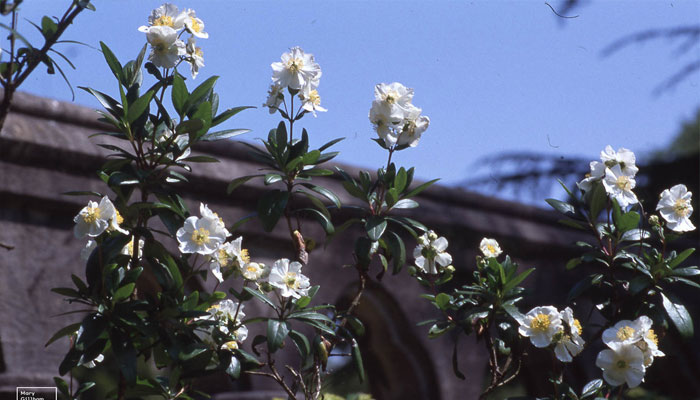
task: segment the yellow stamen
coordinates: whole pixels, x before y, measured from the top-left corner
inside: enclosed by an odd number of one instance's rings
[[[616,184],[618,188],[624,191],[629,191],[632,189],[631,184],[630,178],[628,176],[622,175],[618,177],[617,178]]]
[[[488,251],[493,254],[496,253],[496,250],[494,246],[490,244],[488,244],[487,247]]]
[[[99,208],[97,207],[88,206],[87,209],[86,214],[83,215],[83,218],[86,223],[91,224],[95,223],[100,217],[101,212]]]
[[[545,332],[550,326],[550,319],[548,315],[542,313],[538,313],[532,320],[530,325],[531,329],[537,331],[541,332]]]
[[[174,22],[172,17],[164,15],[158,17],[153,23],[154,26],[167,26],[172,27],[174,26]]]
[[[313,105],[318,106],[320,105],[321,101],[320,95],[319,95],[317,90],[312,90],[309,94],[309,99],[308,99]]]
[[[580,335],[582,331],[582,327],[579,320],[578,319],[574,319],[573,326],[577,331],[576,333]]]
[[[616,364],[616,367],[620,369],[625,369],[627,365],[626,361],[624,360],[618,360]]]
[[[238,343],[235,341],[230,341],[228,342],[227,342],[222,345],[222,349],[228,350],[230,351],[238,349]]]
[[[293,73],[296,73],[300,71],[304,66],[304,64],[303,59],[299,58],[290,58],[292,59],[288,60],[286,64],[288,69]]]
[[[229,254],[224,248],[220,248],[217,252],[217,261],[219,262],[220,266],[225,267],[229,266],[232,261],[232,257]]]
[[[202,227],[198,229],[193,232],[191,238],[194,243],[200,246],[208,242],[209,240],[209,234],[210,232]]]
[[[617,337],[620,341],[624,341],[629,339],[633,337],[635,333],[635,329],[629,326],[622,326],[618,331],[616,335]]]
[[[284,282],[287,287],[291,289],[297,289],[299,285],[297,281],[297,274],[293,272],[289,272],[288,271],[284,278]]]
[[[674,213],[679,217],[684,218],[689,216],[691,212],[691,207],[688,201],[687,201],[683,199],[677,199],[674,204],[673,207]]]
[[[658,338],[653,329],[649,329],[646,335],[647,338],[651,340],[654,344],[654,345],[658,346]]]
[[[250,261],[250,257],[248,249],[241,249],[239,256],[240,258],[243,262],[243,264],[248,264]]]
[[[199,22],[197,19],[192,18],[191,20],[190,29],[194,32],[200,33],[203,29],[203,26]]]

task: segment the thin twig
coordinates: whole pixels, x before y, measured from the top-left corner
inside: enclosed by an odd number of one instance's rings
[[[560,14],[547,2],[545,2],[545,6],[546,5],[551,9],[554,14],[561,18],[570,19],[571,19],[579,17],[579,15],[571,16],[565,16]]]

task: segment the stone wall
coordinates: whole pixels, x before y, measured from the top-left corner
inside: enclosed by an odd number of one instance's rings
[[[62,314],[75,309],[49,290],[54,287],[71,286],[70,274],[84,275],[79,253],[84,243],[74,238],[72,218],[86,202],[85,198],[60,195],[66,191],[81,190],[107,191],[93,172],[102,164],[106,151],[94,145],[105,141],[100,137],[89,139],[89,135],[107,128],[96,121],[97,114],[89,109],[19,93],[0,138],[0,243],[15,247],[11,250],[0,249],[0,392],[13,399],[16,386],[53,386],[53,377],[68,345],[65,339],[45,348],[45,343],[56,330],[80,319],[80,314]],[[416,327],[416,323],[434,316],[434,307],[417,295],[423,291],[412,278],[403,273],[371,284],[357,312],[369,331],[361,344],[373,394],[379,399],[469,399],[477,397],[485,378],[487,357],[482,345],[470,339],[461,341],[458,348],[461,367],[468,377],[463,381],[453,376],[451,359],[453,339],[448,336],[434,340],[427,339],[427,327]],[[561,227],[553,213],[460,190],[435,185],[419,197],[421,222],[448,238],[459,276],[470,274],[478,241],[485,236],[497,238],[502,245],[523,267],[538,266],[537,275],[528,280],[534,294],[533,302],[564,302],[566,288],[575,281],[575,276],[562,275],[563,265],[573,253],[572,243],[579,239],[578,233]],[[183,189],[190,208],[194,210],[200,201],[206,203],[229,223],[251,213],[258,197],[266,188],[256,181],[248,183],[229,196],[225,194],[226,185],[232,178],[257,172],[259,166],[246,154],[244,146],[234,142],[219,142],[196,148],[197,152],[213,155],[222,161],[215,164],[196,164],[190,178],[191,184]],[[347,232],[324,249],[322,245],[311,253],[311,262],[305,269],[313,283],[322,285],[317,300],[331,302],[350,297],[356,283],[354,271],[341,266],[352,262],[351,236],[354,232]],[[254,258],[269,262],[290,255],[290,242],[283,229],[267,235],[255,220],[240,231]],[[269,380],[249,376],[234,384],[223,377],[206,382],[207,390],[220,392],[218,399],[269,399],[277,389]],[[314,224],[307,224],[304,233],[322,243],[324,233]],[[323,184],[339,194],[344,193],[338,179],[329,178]],[[251,301],[245,313],[252,315],[266,311]],[[589,368],[580,370],[579,381],[596,372]],[[214,287],[211,279],[194,286]],[[357,168],[342,166],[350,174],[356,174]],[[340,210],[338,218],[347,218],[349,212]],[[340,197],[344,204],[353,204],[353,199]],[[697,356],[685,361],[697,366]]]

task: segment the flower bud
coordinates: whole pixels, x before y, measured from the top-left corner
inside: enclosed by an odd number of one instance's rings
[[[651,215],[648,221],[651,226],[658,226],[660,225],[660,221],[658,216],[656,215]]]

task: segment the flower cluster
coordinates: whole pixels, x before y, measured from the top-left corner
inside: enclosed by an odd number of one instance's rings
[[[414,250],[413,254],[416,266],[424,272],[428,274],[438,274],[452,263],[452,256],[445,251],[448,246],[448,241],[444,237],[440,237],[432,230],[417,238],[418,245]]]
[[[86,236],[89,238],[85,246],[80,253],[82,259],[87,260],[92,252],[97,246],[97,241],[94,239],[105,233],[118,232],[125,235],[129,235],[128,231],[122,228],[123,218],[108,197],[104,196],[99,203],[91,200],[74,218],[74,233],[77,238],[81,238]],[[131,240],[122,250],[123,254],[133,255],[133,236]],[[139,242],[139,255],[143,247],[143,238]]]
[[[646,316],[641,316],[634,321],[624,320],[617,323],[612,327],[605,330],[602,336],[603,341],[609,348],[601,351],[597,356],[596,365],[603,370],[603,377],[611,386],[618,386],[626,383],[630,387],[636,387],[643,381],[646,368],[652,364],[654,357],[660,357],[665,355],[658,348],[658,339],[652,327],[652,320]]]
[[[585,343],[581,336],[582,331],[582,327],[579,321],[574,318],[572,310],[568,307],[560,312],[554,306],[542,306],[534,308],[524,315],[518,318],[520,336],[528,337],[534,346],[540,348],[544,348],[554,344],[554,351],[557,358],[563,362],[571,362],[574,356],[578,355],[583,349]]]
[[[292,96],[297,95],[302,103],[300,109],[312,113],[316,117],[316,111],[328,111],[320,106],[321,100],[318,89],[322,72],[320,67],[316,62],[313,55],[305,52],[299,47],[292,47],[289,52],[282,54],[280,62],[271,63],[273,72],[272,83],[268,92],[268,97],[264,106],[269,108],[271,114],[277,111],[284,100],[284,90],[288,89]],[[285,114],[289,115],[296,110],[287,110]]]
[[[237,350],[240,344],[248,337],[248,328],[240,323],[245,316],[243,311],[244,305],[234,301],[227,299],[210,307],[207,311],[209,315],[197,318],[196,321],[210,321],[215,323],[209,325],[205,325],[195,331],[195,333],[203,342],[212,347],[218,347],[223,350]],[[218,343],[221,343],[220,347]]]
[[[601,181],[607,193],[612,197],[617,200],[618,204],[623,208],[629,205],[638,203],[638,199],[632,190],[636,186],[636,182],[634,178],[639,169],[635,166],[636,159],[634,153],[626,148],[621,148],[616,151],[609,145],[601,152],[601,162],[593,161],[590,164],[590,172],[585,179],[578,183],[579,188],[584,191],[590,191],[595,182]]]
[[[399,83],[395,82],[390,84],[380,83],[375,86],[375,99],[372,104],[369,114],[369,118],[379,136],[383,140],[386,147],[391,148],[395,146],[402,147],[416,147],[423,132],[428,128],[430,121],[428,117],[421,115],[422,110],[412,104],[413,89],[407,88]]]
[[[200,68],[204,66],[203,53],[200,47],[196,46],[196,38],[209,38],[208,33],[204,32],[204,24],[202,20],[196,17],[195,11],[191,9],[180,11],[174,4],[166,3],[152,11],[148,19],[148,24],[138,28],[139,31],[146,33],[148,42],[151,46],[151,52],[148,59],[157,67],[170,68],[177,67],[182,60],[190,64],[192,77],[195,78]],[[186,43],[179,38],[185,30],[191,34]]]

